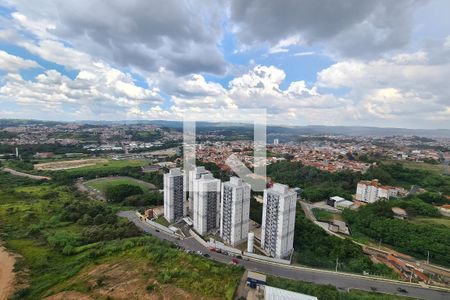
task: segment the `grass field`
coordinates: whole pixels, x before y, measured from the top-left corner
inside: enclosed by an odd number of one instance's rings
[[[416,224],[426,224],[437,225],[435,224],[444,225],[450,227],[450,218],[446,217],[438,218],[429,218],[421,217],[417,217],[410,220],[409,221]]]
[[[312,211],[314,215],[318,221],[322,221],[326,222],[331,221],[335,219],[338,220],[342,220],[342,216],[341,215],[337,213],[333,213],[322,209],[314,208],[313,207]]]
[[[66,171],[68,172],[80,170],[83,171],[107,170],[109,170],[113,171],[117,169],[129,166],[134,167],[136,167],[148,165],[148,161],[144,160],[140,160],[128,159],[126,160],[109,160],[105,163],[97,164],[92,166],[88,166],[76,169],[68,170]]]
[[[140,187],[144,192],[149,190],[148,186],[149,185],[133,178],[120,178],[108,177],[106,178],[98,179],[86,182],[86,185],[90,187],[98,190],[102,192],[103,193],[110,187],[125,184],[133,185],[134,186]]]
[[[167,227],[171,224],[162,216],[161,216],[157,218],[156,221],[157,223]]]
[[[409,168],[414,169],[424,170],[434,172],[440,174],[444,173],[445,170],[443,165],[439,164],[437,165],[433,164],[416,162],[403,160],[383,160],[383,163],[387,164],[391,164],[400,163],[405,167]]]

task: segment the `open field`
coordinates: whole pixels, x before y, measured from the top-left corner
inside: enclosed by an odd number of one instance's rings
[[[54,171],[65,170],[84,167],[93,166],[97,165],[98,164],[103,164],[108,163],[108,160],[104,159],[83,159],[79,160],[70,160],[50,162],[46,163],[42,163],[34,165],[35,170],[48,171]]]
[[[89,187],[98,190],[104,194],[108,187],[117,186],[117,185],[126,184],[137,186],[141,188],[144,192],[150,189],[157,189],[153,184],[129,177],[107,177],[103,178],[95,179],[85,182],[84,184]]]
[[[412,161],[402,160],[383,160],[383,163],[387,164],[391,164],[400,163],[405,167],[413,169],[416,169],[429,171],[441,174],[449,168],[448,166],[445,166],[441,164],[433,164],[416,162]]]
[[[444,225],[450,227],[450,219],[449,217],[435,218],[417,217],[410,220],[409,221],[416,224],[426,224],[437,225],[435,224]]]
[[[340,213],[332,213],[332,212],[316,208],[313,208],[312,211],[315,217],[318,221],[328,222],[334,220],[338,220],[342,221],[343,219]]]
[[[66,171],[70,173],[72,172],[85,171],[114,171],[121,168],[128,167],[137,167],[144,166],[148,164],[148,161],[139,159],[129,159],[125,160],[106,160],[100,163],[92,165],[87,166],[83,166],[79,168],[75,169],[70,169]]]

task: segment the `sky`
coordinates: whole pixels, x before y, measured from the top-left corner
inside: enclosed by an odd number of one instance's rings
[[[267,123],[277,125],[330,125],[417,128],[450,128],[450,0],[230,0],[219,1],[173,0],[103,0],[42,0],[38,1],[0,0],[0,118],[19,118],[69,121],[82,120],[171,120],[238,121],[246,117],[256,121],[263,116],[258,113],[262,109],[267,112]]]

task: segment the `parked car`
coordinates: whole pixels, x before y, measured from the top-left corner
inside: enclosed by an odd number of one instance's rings
[[[403,293],[408,293],[408,291],[403,288],[399,287],[398,286],[397,291]]]

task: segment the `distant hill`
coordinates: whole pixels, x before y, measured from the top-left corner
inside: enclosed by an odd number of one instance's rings
[[[307,126],[268,126],[267,133],[271,135],[281,134],[298,135],[334,135],[357,136],[369,136],[373,137],[392,136],[410,136],[433,137],[443,137],[450,138],[450,129],[416,129],[394,128],[355,126],[332,126],[311,125]],[[127,125],[138,124],[156,125],[169,128],[180,129],[184,126],[182,121],[154,120],[123,120],[121,121],[78,121],[70,123],[100,125],[127,124]],[[252,128],[253,124],[239,123],[215,122],[207,122],[199,121],[196,125],[199,130],[223,130],[227,129],[248,130]],[[0,119],[0,128],[12,126],[29,125],[36,125],[38,124],[50,126],[68,123],[70,122],[61,122],[18,119]]]

